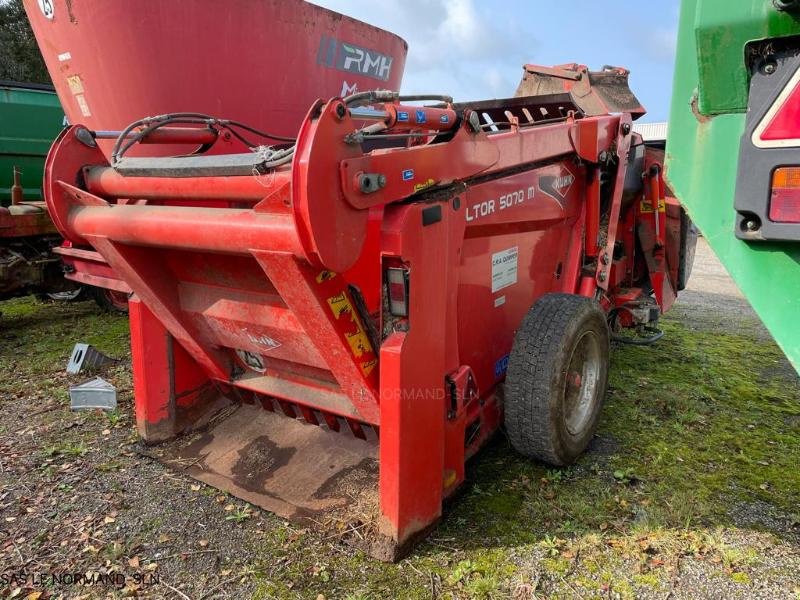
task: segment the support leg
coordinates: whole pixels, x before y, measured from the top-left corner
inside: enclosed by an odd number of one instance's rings
[[[219,396],[201,369],[167,331],[163,325],[138,298],[132,297],[129,306],[136,421],[140,436],[148,443],[157,443],[171,439],[186,429],[187,424],[198,425],[197,417],[187,418],[189,412],[199,409],[210,409],[209,402],[210,396]]]
[[[382,517],[382,532],[396,544],[393,558],[399,558],[411,544],[437,522],[441,515],[444,490],[449,483],[445,460],[447,405],[445,377],[457,363],[455,353],[449,356],[447,343],[450,319],[455,319],[454,300],[448,296],[447,290],[455,289],[450,280],[456,276],[459,241],[464,233],[450,223],[450,213],[446,204],[441,221],[426,225],[421,215],[426,205],[410,205],[387,211],[384,227],[385,251],[402,259],[409,267],[411,275],[408,331],[392,333],[382,344],[380,355],[381,409],[380,445],[380,502]],[[463,454],[463,438],[459,441]]]

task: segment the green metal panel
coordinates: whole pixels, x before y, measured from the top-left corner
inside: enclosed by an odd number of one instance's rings
[[[752,40],[790,35],[798,32],[797,21],[789,14],[777,11],[770,0],[700,0],[699,2],[683,1],[683,15],[690,14],[694,20],[690,33],[696,39],[696,60],[699,70],[699,112],[707,116],[732,112],[745,112],[748,100],[749,76],[744,62],[745,45]],[[681,45],[685,45],[687,30],[682,30]]]
[[[0,204],[8,205],[10,201],[10,190],[13,180],[13,167],[17,166],[22,173],[22,183],[25,193],[25,200],[42,200],[41,189],[44,161],[51,144],[63,126],[64,122],[64,114],[55,93],[51,90],[26,87],[22,84],[8,84],[0,83]]]
[[[769,35],[800,33],[800,25],[793,18],[775,13],[770,0],[683,0],[682,5],[667,153],[667,176],[677,195],[705,236],[713,249],[796,369],[800,370],[800,245],[793,243],[762,243],[749,245],[734,236],[735,212],[733,208],[740,142],[745,126],[745,112],[749,87],[744,60],[746,42]],[[705,114],[699,114],[696,107],[698,95],[705,98]]]

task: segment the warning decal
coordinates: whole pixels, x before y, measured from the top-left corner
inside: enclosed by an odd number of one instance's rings
[[[492,294],[517,283],[518,251],[518,247],[515,247],[496,253],[492,255]]]

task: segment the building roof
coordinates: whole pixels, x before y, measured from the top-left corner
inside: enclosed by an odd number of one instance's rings
[[[640,134],[645,142],[667,141],[668,123],[666,122],[660,122],[658,123],[634,123],[633,128],[635,132]]]

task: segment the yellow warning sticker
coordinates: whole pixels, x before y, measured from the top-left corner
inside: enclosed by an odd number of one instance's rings
[[[341,293],[328,298],[327,301],[335,318],[338,320],[344,315],[350,315],[350,319],[355,326],[355,331],[344,333],[352,353],[357,358],[362,356],[363,354],[372,352],[372,346],[355,311],[346,293],[341,291]],[[368,361],[360,365],[365,376],[371,372],[375,365]]]
[[[414,185],[414,192],[416,193],[426,189],[433,186],[436,182],[430,178],[424,182],[420,183]]]
[[[361,368],[364,375],[367,376],[371,373],[377,364],[377,359],[374,359],[361,363]]]
[[[640,213],[654,213],[652,202],[647,199],[643,199],[640,204]],[[666,203],[665,199],[660,199],[658,204],[659,208],[659,212],[664,213],[666,212]]]
[[[327,301],[336,319],[340,318],[342,314],[348,313],[352,313],[352,307],[347,297],[344,292],[343,292],[335,296],[328,298]]]
[[[66,78],[66,79],[71,92],[73,95],[84,94],[84,89],[82,83],[81,77],[78,75],[73,75]]]
[[[345,334],[348,342],[355,357],[360,357],[365,353],[371,351],[371,345],[366,335],[359,325],[357,331]]]

